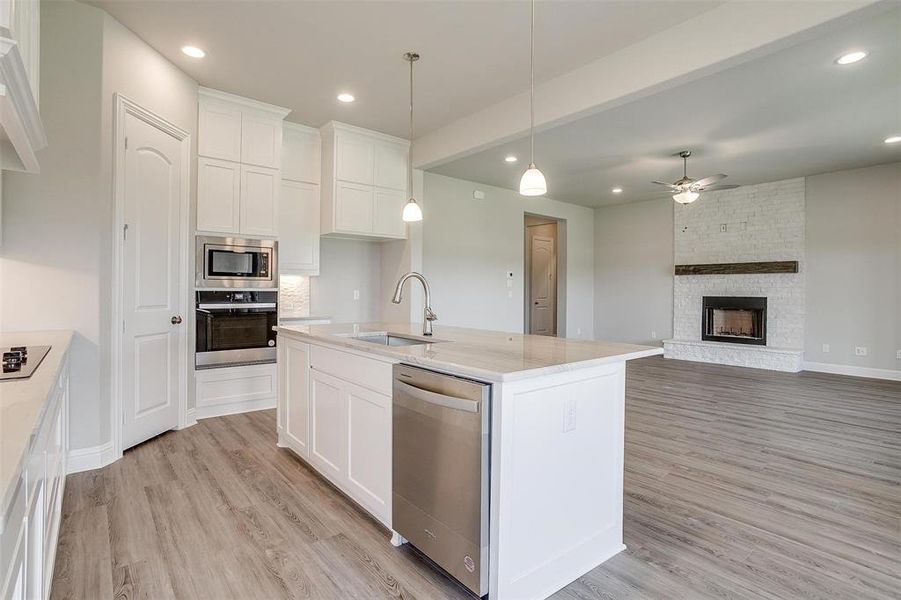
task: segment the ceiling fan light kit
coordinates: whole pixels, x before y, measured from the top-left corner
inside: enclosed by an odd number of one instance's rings
[[[530,7],[530,121],[530,162],[528,168],[521,178],[519,189],[520,194],[526,196],[540,196],[546,194],[547,190],[546,180],[542,172],[535,166],[534,159],[534,0],[531,0]]]

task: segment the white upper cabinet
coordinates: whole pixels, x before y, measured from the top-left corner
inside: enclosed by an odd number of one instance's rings
[[[201,157],[198,160],[198,170],[197,193],[198,198],[197,215],[198,229],[211,232],[232,233],[239,230],[240,217],[241,165],[234,162]]]
[[[283,120],[289,111],[279,107],[205,88],[199,88],[198,145],[197,231],[272,237],[277,234],[278,199],[279,195]]]
[[[330,122],[321,129],[322,195],[321,234],[372,239],[402,239],[406,237],[406,227],[402,220],[402,212],[407,193],[409,143],[402,139],[336,122]]]
[[[280,181],[279,170],[251,165],[242,165],[241,172],[240,229],[242,234],[274,237],[278,234],[277,227],[277,217]]]
[[[242,117],[240,108],[234,105],[201,97],[198,116],[198,154],[201,156],[236,162],[241,162],[241,139]]]
[[[246,113],[242,115],[241,159],[242,163],[273,168],[279,168],[281,163],[280,157],[282,141],[282,119],[275,119],[269,116],[260,116]]]
[[[282,142],[282,178],[287,180],[319,184],[321,175],[320,146],[320,135],[318,130],[293,123],[285,122],[283,127]]]
[[[282,178],[279,202],[278,230],[279,244],[279,273],[287,274],[318,275],[320,262],[320,236],[319,232],[320,222],[320,203],[319,186],[311,183],[292,181]]]
[[[36,0],[0,0],[0,141],[0,169],[39,173],[39,167],[36,152],[47,145],[47,140],[39,112],[40,18],[40,2]]]

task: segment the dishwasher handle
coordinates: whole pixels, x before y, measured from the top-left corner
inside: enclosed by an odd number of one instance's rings
[[[480,409],[480,402],[436,393],[417,387],[396,379],[394,383],[395,387],[414,398],[423,402],[440,406],[451,409],[464,411],[474,413],[478,413]]]

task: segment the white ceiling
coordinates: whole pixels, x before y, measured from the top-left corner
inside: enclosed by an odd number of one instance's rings
[[[536,162],[547,177],[550,197],[591,207],[647,199],[661,194],[651,180],[674,181],[681,176],[681,159],[672,156],[683,148],[695,151],[689,163],[689,175],[697,178],[716,173],[728,173],[727,183],[750,184],[901,160],[901,145],[887,146],[881,140],[892,134],[901,135],[901,8],[864,18],[851,18],[846,25],[793,46],[693,82],[539,133],[536,138]],[[528,159],[528,139],[518,139],[429,170],[440,173],[515,190]],[[837,56],[859,47],[871,52],[867,60],[843,68],[832,63]],[[503,162],[504,155],[512,153],[521,159],[514,166]],[[626,191],[616,196],[609,190],[618,185]]]
[[[333,119],[405,137],[408,133],[408,67],[400,55],[412,48],[423,56],[416,66],[416,137],[527,89],[529,3],[522,1],[363,1],[119,0],[94,0],[89,3],[104,9],[201,84],[293,109],[287,119],[317,127]],[[548,80],[687,20],[724,3],[720,1],[666,0],[582,1],[537,2],[536,13],[536,81]],[[186,44],[198,45],[208,53],[205,59],[189,59],[179,51]],[[334,99],[341,91],[353,92],[359,101],[343,106]]]

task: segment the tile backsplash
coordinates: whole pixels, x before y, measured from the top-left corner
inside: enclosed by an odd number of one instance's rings
[[[280,316],[302,317],[310,315],[310,277],[299,275],[281,275],[279,278],[279,312]]]

